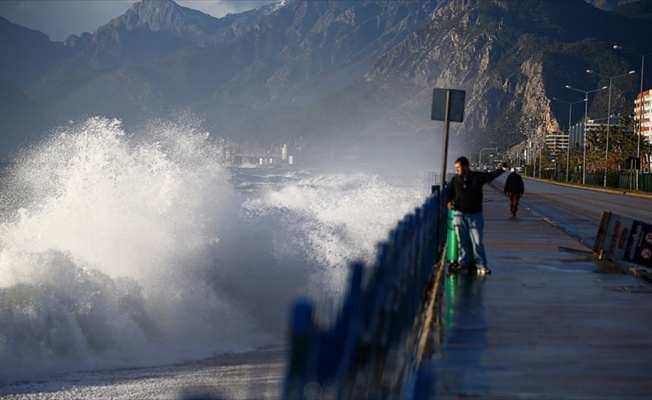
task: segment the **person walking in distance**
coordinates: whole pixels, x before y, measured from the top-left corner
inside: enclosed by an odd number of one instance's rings
[[[453,217],[454,230],[457,235],[459,248],[457,269],[465,268],[471,270],[476,269],[490,275],[491,271],[488,267],[483,241],[484,220],[482,211],[483,193],[483,186],[497,177],[507,170],[507,165],[503,163],[502,167],[490,172],[471,171],[468,158],[461,156],[455,162],[455,170],[456,174],[451,180],[446,189],[447,204],[448,208],[454,210]]]
[[[524,192],[524,185],[522,177],[512,168],[510,173],[507,178],[505,182],[504,189],[504,194],[509,197],[510,205],[510,214],[512,218],[516,217],[516,214],[518,210],[519,200],[523,196]]]

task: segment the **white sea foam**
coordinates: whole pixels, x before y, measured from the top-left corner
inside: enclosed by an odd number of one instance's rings
[[[295,183],[267,193],[266,197],[245,202],[242,208],[258,218],[270,218],[282,222],[285,228],[273,236],[274,250],[279,258],[297,257],[297,253],[301,252],[306,264],[313,267],[309,289],[313,293],[335,294],[345,289],[349,271],[347,267],[351,261],[360,260],[370,263],[374,261],[378,243],[387,239],[388,232],[406,214],[422,203],[424,197],[417,185],[405,187],[393,185],[375,175],[356,173],[348,175],[339,174],[302,179]]]
[[[262,345],[282,343],[289,302],[298,295],[327,296],[342,291],[348,272],[345,264],[354,259],[372,260],[376,243],[386,238],[389,229],[406,213],[422,203],[423,195],[414,185],[396,185],[369,174],[320,175],[291,172],[263,176],[255,192],[239,190],[222,159],[223,150],[219,141],[207,136],[191,118],[152,122],[138,133],[126,134],[119,121],[99,117],[62,127],[47,140],[21,156],[3,181],[0,239],[0,382],[40,379],[56,372],[142,366],[206,358],[220,353],[252,349]]]
[[[221,162],[221,148],[189,122],[155,122],[137,137],[126,135],[119,122],[101,118],[93,118],[83,123],[63,127],[51,139],[25,154],[18,160],[5,191],[15,195],[4,197],[5,220],[0,227],[0,380],[25,379],[47,372],[85,368],[104,368],[176,361],[249,347],[260,342],[255,324],[250,316],[220,292],[216,282],[205,280],[212,267],[210,254],[216,251],[230,215],[234,214],[228,175]]]

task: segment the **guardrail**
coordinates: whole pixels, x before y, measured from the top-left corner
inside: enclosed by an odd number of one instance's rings
[[[379,245],[379,254],[372,266],[358,262],[352,263],[348,289],[339,309],[332,314],[329,323],[318,322],[319,311],[313,302],[304,299],[296,300],[291,309],[291,338],[289,363],[283,393],[285,399],[372,399],[395,398],[407,399],[428,398],[434,379],[426,368],[422,366],[418,355],[427,308],[425,299],[433,285],[435,272],[445,242],[447,217],[443,192],[433,186],[433,193],[420,208],[405,216],[389,234],[388,239]]]
[[[614,170],[607,173],[607,187],[614,189],[634,190],[636,187],[637,179],[635,171],[622,171]],[[652,193],[652,173],[643,173],[638,175],[638,190],[642,192]],[[604,182],[604,171],[588,172],[585,176],[585,184],[593,186],[603,186]],[[566,178],[565,171],[558,171],[552,170],[543,170],[540,178],[553,180],[561,182],[566,182]],[[570,175],[570,182],[578,184],[582,182],[582,177],[581,173],[573,172]]]

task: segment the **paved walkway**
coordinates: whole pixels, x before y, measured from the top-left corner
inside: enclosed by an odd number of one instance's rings
[[[441,340],[432,357],[431,364],[436,376],[433,398],[440,399],[475,398],[486,399],[652,399],[652,285],[629,274],[625,274],[612,262],[594,260],[589,249],[524,208],[520,209],[515,219],[509,218],[509,205],[502,193],[486,186],[484,207],[485,221],[485,242],[489,265],[494,273],[485,277],[458,275],[445,278],[439,325]]]

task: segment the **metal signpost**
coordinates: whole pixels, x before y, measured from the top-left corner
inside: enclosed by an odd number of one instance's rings
[[[434,88],[433,95],[431,115],[432,120],[444,121],[444,133],[442,150],[441,185],[442,190],[446,182],[446,171],[448,147],[449,127],[449,122],[463,122],[465,97],[465,91],[461,90]]]

